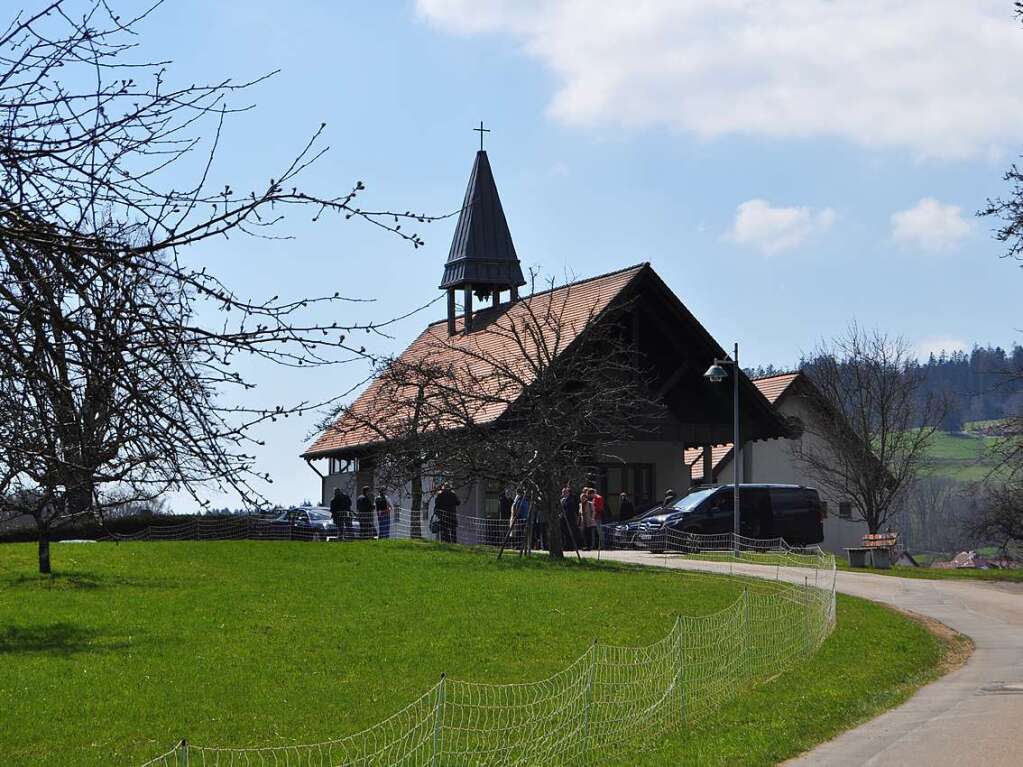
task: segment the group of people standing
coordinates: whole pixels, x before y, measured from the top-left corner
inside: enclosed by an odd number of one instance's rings
[[[341,540],[384,538],[391,538],[392,523],[400,522],[400,508],[393,505],[381,487],[375,497],[369,486],[363,486],[361,493],[354,501],[354,514],[352,498],[341,488],[335,488],[330,504],[330,512]],[[433,512],[430,519],[430,528],[441,541],[455,543],[457,538],[457,509],[461,502],[457,495],[452,491],[449,484],[444,483],[433,497]]]
[[[374,497],[369,486],[364,486],[353,507],[352,498],[341,488],[335,489],[330,504],[330,512],[341,540],[381,538],[391,538],[391,526],[400,520],[400,510],[392,504],[381,487]],[[595,487],[584,486],[577,493],[570,483],[561,492],[561,535],[564,547],[579,547],[589,550],[600,546],[601,526],[609,516],[605,499]],[[532,505],[529,494],[520,486],[513,495],[502,489],[498,498],[499,518],[507,521],[509,542],[513,545],[522,545],[527,525],[531,525],[532,548],[544,549],[548,545],[546,518],[541,504]],[[433,509],[429,519],[429,530],[442,542],[457,543],[458,511],[461,501],[448,483],[442,483],[432,499]],[[628,494],[622,491],[619,498],[618,519],[625,520],[634,516],[635,508]],[[498,543],[499,533],[491,543]],[[359,523],[356,531],[354,521]]]
[[[582,545],[585,550],[599,547],[600,542],[600,527],[603,522],[605,514],[605,499],[594,487],[583,487],[580,493],[578,508],[576,512],[578,526],[582,534]]]
[[[562,545],[567,548],[580,547],[586,551],[600,546],[601,526],[610,517],[605,499],[596,488],[585,486],[577,491],[568,483],[561,491],[561,531]],[[521,546],[531,515],[532,535],[532,547],[543,549],[548,545],[546,520],[542,506],[537,504],[530,515],[530,496],[520,487],[513,496],[501,489],[498,501],[500,519],[507,521],[509,543],[513,546]],[[622,492],[619,497],[618,519],[625,520],[635,515],[635,507],[628,493]]]
[[[361,494],[355,499],[355,512],[353,516],[353,506],[351,497],[340,488],[336,488],[330,503],[330,512],[340,540],[382,538],[390,538],[392,517],[396,523],[400,518],[400,510],[393,506],[382,488],[374,498],[370,486],[363,486]],[[353,520],[358,521],[358,532],[354,530]]]
[[[563,510],[562,530],[566,545],[577,541],[585,551],[602,545],[603,523],[612,521],[610,517],[611,512],[604,498],[596,488],[585,486],[577,493],[570,483],[563,488],[561,501]],[[629,494],[623,491],[619,494],[618,503],[617,521],[623,521],[635,516],[635,506]]]

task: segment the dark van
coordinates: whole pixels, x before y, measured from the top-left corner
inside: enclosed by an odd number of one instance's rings
[[[743,536],[760,539],[781,537],[792,546],[805,546],[820,543],[823,539],[824,509],[816,489],[795,485],[769,484],[742,484],[740,488],[740,531]],[[651,512],[636,524],[634,543],[655,550],[664,548],[668,531],[683,533],[712,534],[731,533],[734,524],[733,485],[698,488],[666,508]]]

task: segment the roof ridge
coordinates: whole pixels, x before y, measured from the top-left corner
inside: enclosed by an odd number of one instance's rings
[[[579,286],[590,282],[615,276],[634,270],[652,267],[649,261],[645,261],[622,268],[597,275],[558,285],[539,291],[521,296],[518,300],[522,301],[552,293],[558,290]],[[475,317],[494,308],[502,308],[513,305],[505,302],[497,307],[483,307],[473,313]],[[427,328],[446,323],[448,319],[439,319],[428,324]],[[464,312],[455,315],[456,319],[464,316]]]
[[[750,381],[763,381],[793,375],[802,375],[803,371],[800,369],[793,369],[791,370],[775,373],[769,375],[757,376],[751,378]]]

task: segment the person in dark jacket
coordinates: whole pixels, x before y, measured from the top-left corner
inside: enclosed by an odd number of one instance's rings
[[[356,508],[360,529],[360,538],[365,539],[369,539],[376,536],[376,527],[373,519],[374,513],[374,504],[369,486],[363,486],[361,495],[356,500]]]
[[[457,508],[460,504],[460,499],[450,488],[449,483],[444,483],[434,502],[434,512],[439,523],[440,541],[452,543],[457,542]]]
[[[379,538],[385,539],[390,537],[391,519],[393,508],[382,487],[379,491],[374,503],[379,523]]]
[[[506,489],[502,488],[498,500],[498,521],[493,524],[489,524],[487,528],[490,528],[488,537],[489,541],[492,545],[499,545],[504,535],[504,530],[503,521],[511,518],[512,502],[512,498],[508,494]]]
[[[619,520],[624,522],[632,518],[635,514],[635,507],[629,496],[625,491],[620,494],[619,505]]]
[[[334,523],[338,532],[338,540],[342,541],[351,537],[351,518],[352,502],[350,496],[340,488],[335,488],[333,496],[330,503],[330,512]]]

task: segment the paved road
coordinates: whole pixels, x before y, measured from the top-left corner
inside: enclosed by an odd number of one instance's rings
[[[837,588],[840,592],[888,604],[934,618],[973,639],[976,651],[962,668],[919,690],[908,702],[786,764],[802,767],[837,767],[927,765],[933,767],[972,764],[994,767],[1023,765],[1023,584],[1002,584],[990,582],[910,579],[839,571]],[[657,557],[641,552],[605,552],[602,557],[640,563],[721,572],[733,568],[736,573],[803,580],[801,573],[754,565],[736,565]]]

